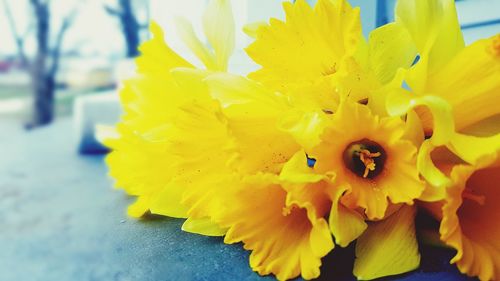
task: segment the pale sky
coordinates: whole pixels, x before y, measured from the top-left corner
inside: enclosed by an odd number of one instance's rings
[[[120,57],[125,53],[122,36],[117,18],[109,16],[103,8],[104,4],[112,5],[118,0],[52,0],[52,19],[53,30],[57,30],[60,24],[61,18],[66,14],[78,3],[80,11],[72,27],[68,32],[64,45],[65,50],[78,50],[85,56],[107,57],[111,56]],[[174,17],[179,16],[187,18],[193,25],[201,40],[204,41],[202,34],[201,16],[208,0],[149,0],[150,17],[161,25],[165,30],[167,41],[173,48],[186,55],[190,55],[177,35],[175,29]],[[237,31],[237,50],[240,50],[250,42],[249,38],[241,32],[242,24],[262,20],[267,20],[271,17],[283,18],[283,12],[281,6],[282,0],[231,0],[235,17]],[[459,17],[462,23],[467,23],[498,18],[498,11],[500,7],[500,0],[465,0],[457,3]],[[13,38],[10,31],[3,6],[0,4],[0,59],[7,54],[15,54],[16,50]],[[10,5],[20,32],[24,32],[32,16],[28,0],[6,0]],[[375,15],[375,0],[350,0],[354,6],[361,5],[365,33],[374,27]],[[500,31],[500,25],[497,24],[486,28],[466,30],[465,35],[468,42],[483,37],[487,37]],[[146,9],[148,0],[135,0],[136,12],[143,23],[147,16]],[[35,49],[33,39],[27,41],[27,51]],[[387,3],[395,2],[392,0]]]
[[[77,49],[85,55],[94,56],[107,56],[112,55],[119,56],[124,53],[124,46],[119,24],[117,18],[109,16],[103,8],[104,3],[112,5],[116,0],[52,0],[52,30],[58,30],[61,21],[61,17],[68,13],[79,2],[79,12],[74,24],[68,32],[64,42],[64,50],[71,50]],[[205,6],[208,0],[150,0],[150,17],[161,25],[165,30],[167,40],[174,49],[179,49],[183,52],[185,47],[176,34],[174,23],[174,17],[179,16],[187,18],[193,25],[201,40],[204,40],[202,32],[201,18]],[[238,31],[240,31],[244,23],[264,20],[270,17],[283,18],[283,13],[281,7],[282,0],[233,0],[232,5]],[[14,54],[16,50],[15,44],[5,16],[3,6],[0,5],[0,57],[9,54]],[[24,32],[28,26],[31,15],[31,11],[27,0],[7,0],[14,15],[19,32]],[[144,23],[147,16],[144,8],[148,1],[136,0],[138,16]],[[250,41],[242,32],[237,32],[237,44],[240,49]],[[26,46],[27,51],[35,49],[33,39],[27,41]]]
[[[53,2],[51,9],[52,16],[51,21],[53,36],[54,36],[60,25],[62,17],[70,12],[79,1],[79,13],[75,19],[74,24],[68,31],[64,46],[66,50],[70,49],[78,48],[85,53],[95,53],[120,52],[122,49],[121,33],[117,32],[118,24],[115,18],[110,17],[103,9],[103,3],[113,1],[93,0],[80,1],[76,0],[52,0]],[[29,24],[29,20],[32,12],[28,4],[28,0],[7,0],[15,17],[19,32],[24,32]],[[2,14],[0,18],[0,54],[11,53],[16,52],[14,41],[5,16]],[[27,43],[26,50],[33,50],[34,46],[34,41],[30,39]],[[4,13],[3,6],[0,11]],[[33,31],[30,36],[33,37],[34,33]]]

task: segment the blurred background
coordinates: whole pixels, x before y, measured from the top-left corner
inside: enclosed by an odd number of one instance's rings
[[[168,45],[196,65],[195,58],[182,43],[176,31],[174,18],[180,16],[188,19],[201,39],[205,40],[202,31],[201,16],[209,0],[0,0],[0,280],[169,280],[173,272],[178,280],[251,279],[257,278],[247,266],[247,253],[238,247],[224,246],[220,240],[183,234],[179,230],[180,221],[152,219],[148,222],[129,220],[124,212],[131,199],[112,189],[102,155],[106,151],[94,140],[95,124],[115,124],[120,114],[117,91],[120,81],[134,72],[133,58],[138,55],[137,46],[149,37],[148,24],[153,19],[164,28]],[[500,0],[456,0],[458,14],[467,44],[500,32]],[[281,0],[233,0],[232,5],[238,31],[246,23],[265,20],[271,17],[283,19]],[[352,6],[361,6],[364,35],[379,26],[393,20],[395,0],[350,0]],[[243,74],[258,68],[246,56],[242,49],[252,40],[241,32],[237,32],[236,52],[230,61],[230,71]],[[445,262],[436,269],[455,272],[451,280],[466,280]],[[199,270],[193,273],[192,267],[207,268],[203,276]],[[312,5],[317,1],[307,0]]]
[[[176,34],[174,18],[180,16],[191,20],[198,34],[202,34],[201,17],[207,0],[68,0],[0,0],[0,115],[2,119],[20,120],[28,128],[49,124],[56,117],[72,116],[75,98],[85,95],[113,91],[119,80],[133,71],[132,58],[138,55],[137,45],[148,38],[148,22],[154,19],[166,30],[168,43],[182,55],[195,62],[193,55],[187,50]],[[457,2],[458,15],[468,44],[477,39],[493,35],[500,30],[500,0],[463,0]],[[273,17],[283,18],[280,0],[234,0],[233,7],[238,30],[246,23],[263,20]],[[379,0],[375,1],[351,0],[353,6],[361,6],[364,33],[368,34],[375,27],[393,20],[393,9],[395,0]],[[240,31],[237,35],[237,51],[231,62],[231,71],[244,74],[256,68],[242,50],[251,40]],[[310,5],[316,0],[309,0]]]

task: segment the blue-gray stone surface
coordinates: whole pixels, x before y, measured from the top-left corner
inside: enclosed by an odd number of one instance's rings
[[[10,120],[0,121],[0,280],[30,281],[97,280],[135,281],[162,280],[258,280],[262,279],[248,267],[248,253],[239,245],[224,245],[221,238],[213,238],[185,233],[180,230],[181,220],[157,217],[138,221],[127,217],[125,211],[131,200],[121,191],[112,188],[112,182],[108,177],[102,155],[86,156],[78,155],[76,146],[72,139],[72,124],[70,119],[56,121],[53,125],[27,132],[22,129],[20,124]],[[424,252],[423,269],[413,273],[388,279],[392,280],[467,280],[446,262],[452,253]],[[338,251],[326,258],[322,273],[322,280],[352,280],[352,247]]]

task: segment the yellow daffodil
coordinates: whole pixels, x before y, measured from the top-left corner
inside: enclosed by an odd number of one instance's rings
[[[414,110],[420,118],[425,132],[430,138],[423,143],[419,153],[418,162],[419,170],[429,183],[422,199],[429,201],[444,201],[441,225],[441,237],[444,242],[457,249],[458,253],[453,260],[462,272],[487,280],[498,278],[499,267],[497,241],[499,226],[491,216],[497,212],[491,203],[497,196],[491,191],[495,182],[494,176],[486,180],[485,174],[492,176],[493,169],[485,168],[493,164],[484,164],[485,159],[495,158],[500,147],[500,127],[497,122],[500,110],[496,103],[500,98],[500,47],[500,35],[478,41],[465,47],[456,14],[454,2],[450,0],[432,1],[399,1],[396,10],[397,21],[408,30],[419,53],[420,59],[404,76],[409,89],[401,89],[390,94],[388,100],[388,109],[391,114],[398,115]],[[432,157],[443,146],[466,162],[455,167],[449,165],[450,174],[436,166],[444,165]],[[486,235],[480,228],[490,229]],[[489,218],[487,224],[482,216]]]
[[[318,145],[309,150],[297,152],[291,160],[285,164],[280,176],[291,199],[302,204],[315,204],[320,200],[329,202],[329,226],[337,244],[344,247],[354,240],[359,239],[356,248],[357,258],[355,263],[354,274],[361,279],[370,279],[407,272],[418,267],[420,259],[415,234],[414,224],[415,208],[406,204],[412,205],[414,200],[418,198],[424,189],[424,183],[419,179],[416,167],[416,147],[408,140],[404,140],[408,127],[399,118],[389,117],[382,118],[372,114],[368,107],[351,101],[344,101],[333,115],[325,128]],[[308,166],[308,161],[313,160],[314,164]],[[368,223],[364,220],[377,220]]]
[[[336,73],[340,65],[347,56],[353,55],[356,51],[358,43],[362,38],[359,8],[353,8],[344,0],[319,0],[313,10],[305,0],[299,0],[294,3],[286,2],[282,4],[286,15],[286,21],[271,19],[269,24],[259,26],[256,33],[256,40],[247,48],[247,52],[252,59],[263,67],[259,70],[250,74],[250,78],[259,81],[273,89],[286,93],[295,88],[318,83],[325,78]]]
[[[129,209],[129,214],[138,218],[147,212],[185,219],[182,230],[205,235],[224,236],[225,243],[243,243],[245,249],[251,250],[250,266],[261,275],[274,274],[282,281],[301,275],[305,280],[320,276],[321,259],[337,245],[345,247],[357,239],[353,274],[359,279],[367,280],[406,272],[418,267],[420,260],[415,233],[415,200],[432,201],[431,208],[441,221],[441,240],[458,251],[453,260],[461,271],[484,280],[499,278],[498,211],[494,204],[500,144],[499,111],[492,101],[500,97],[500,35],[464,47],[452,0],[399,0],[396,10],[396,22],[375,29],[366,42],[362,36],[358,8],[353,8],[344,0],[319,0],[313,9],[303,0],[284,3],[285,21],[273,19],[267,24],[251,25],[246,31],[256,38],[246,51],[263,68],[244,77],[226,73],[230,56],[234,48],[234,25],[229,0],[211,0],[204,15],[204,32],[210,47],[202,43],[187,20],[178,19],[179,34],[204,67],[198,68],[178,55],[164,42],[163,33],[157,25],[151,24],[152,39],[141,46],[142,55],[137,59],[137,76],[125,82],[120,94],[124,114],[112,137],[104,141],[113,150],[107,158],[111,176],[116,179],[116,185],[139,199]],[[462,159],[443,168],[440,149],[456,155]],[[417,51],[420,59],[412,67]],[[422,182],[419,172],[429,183]]]
[[[413,200],[418,198],[423,191],[424,185],[419,179],[415,164],[416,158],[416,148],[410,141],[401,139],[405,132],[405,124],[398,118],[380,118],[372,114],[367,106],[345,101],[339,108],[332,118],[331,124],[325,130],[321,138],[320,144],[307,152],[310,157],[316,159],[315,170],[321,173],[334,173],[336,185],[349,185],[349,190],[342,198],[342,203],[352,209],[363,208],[368,219],[380,219],[384,217],[389,202],[412,204]]]
[[[497,156],[482,158],[475,166],[459,165],[454,167],[451,174],[452,185],[447,188],[447,195],[442,208],[442,220],[440,228],[441,238],[445,243],[457,250],[457,255],[450,261],[457,264],[460,271],[471,276],[478,276],[480,280],[497,280],[500,276],[500,208],[498,203],[499,195],[497,188],[500,181],[500,163]]]
[[[450,246],[456,249],[457,253],[451,262],[456,263],[460,271],[471,276],[477,276],[482,280],[497,280],[500,276],[500,229],[500,209],[498,203],[499,194],[497,188],[500,181],[500,164],[497,153],[496,157],[482,158],[476,166],[460,165],[454,167],[451,174],[452,185],[447,188],[447,196],[442,207],[442,220],[440,230],[442,240]]]
[[[219,103],[210,97],[206,85],[201,80],[211,72],[225,70],[234,44],[234,28],[229,0],[213,0],[210,4],[205,15],[205,32],[213,50],[197,43],[201,42],[191,32],[192,28],[184,22],[180,22],[183,37],[188,45],[205,65],[206,69],[194,74],[181,70],[186,68],[194,70],[194,66],[172,51],[165,42],[161,28],[153,23],[150,28],[154,38],[140,46],[141,56],[136,60],[138,76],[126,81],[120,95],[125,113],[120,124],[116,128],[117,136],[104,142],[113,150],[107,157],[110,173],[117,180],[116,185],[125,189],[128,193],[139,197],[136,203],[129,208],[129,214],[138,217],[147,211],[175,217],[186,217],[190,214],[201,222],[202,226],[207,224],[200,214],[208,215],[217,201],[203,196],[193,198],[190,194],[197,193],[202,185],[227,186],[221,183],[230,182],[231,174],[226,164],[233,154],[231,141]],[[191,218],[186,223],[186,228],[196,230],[196,220]],[[210,226],[206,232],[219,236],[223,231]],[[216,23],[209,18],[220,18]],[[211,194],[218,189],[214,189],[206,192]],[[204,141],[198,142],[201,137]],[[204,200],[203,204],[198,202]]]
[[[468,165],[459,159],[451,157],[450,152],[443,153],[443,149],[438,149],[439,153],[434,153],[433,159],[442,172],[450,177],[450,184],[446,189],[445,199],[434,203],[428,203],[424,206],[436,218],[442,221],[439,229],[442,242],[455,249],[457,253],[451,262],[456,264],[460,271],[471,276],[478,276],[480,280],[496,280],[500,274],[500,245],[498,241],[500,234],[500,212],[497,202],[499,193],[495,190],[498,186],[500,171],[499,152],[481,158],[476,165]]]
[[[435,186],[444,186],[447,180],[433,167],[429,163],[429,154],[436,147],[445,145],[466,162],[473,164],[484,155],[495,152],[500,146],[500,127],[488,125],[489,131],[484,135],[469,135],[466,130],[475,131],[470,128],[476,125],[486,128],[486,124],[494,122],[500,113],[500,109],[491,102],[500,99],[500,80],[496,77],[500,76],[499,35],[478,41],[465,48],[453,0],[429,1],[399,1],[396,8],[397,21],[408,30],[419,53],[420,60],[403,76],[410,90],[400,89],[391,94],[388,100],[388,108],[392,115],[403,114],[414,108],[421,120],[427,135],[432,137],[424,143],[419,155],[419,168],[425,178]],[[435,190],[434,196],[429,196],[429,200],[440,199],[443,195],[443,190]]]
[[[157,25],[151,24],[151,30],[154,36],[152,40],[142,45],[140,50],[145,54],[137,60],[138,71],[142,75],[125,82],[120,94],[121,101],[124,111],[121,122],[116,128],[118,137],[104,141],[113,150],[106,159],[110,171],[110,175],[116,179],[116,186],[123,188],[130,194],[139,197],[136,203],[129,208],[129,214],[135,217],[140,217],[149,209],[153,196],[163,188],[170,178],[171,174],[160,171],[169,171],[171,157],[157,158],[158,154],[166,148],[156,141],[147,140],[157,138],[162,129],[167,129],[167,120],[173,117],[179,104],[183,102],[183,96],[174,94],[178,90],[168,71],[169,67],[190,66],[190,64],[174,53],[163,41],[163,34]],[[157,114],[148,114],[153,111]],[[172,93],[168,95],[162,93]],[[169,105],[167,109],[164,105]]]
[[[379,96],[385,92],[382,86],[392,81],[398,69],[409,67],[416,57],[416,50],[411,41],[410,35],[400,24],[392,23],[372,31],[367,45],[362,35],[358,8],[352,8],[346,0],[319,0],[313,9],[303,0],[292,3],[283,3],[286,16],[285,22],[272,18],[268,24],[257,24],[251,27],[252,35],[256,40],[247,48],[247,52],[252,59],[263,67],[259,70],[249,74],[249,77],[298,100],[304,106],[320,107],[325,111],[334,111],[340,99],[338,90],[343,86],[348,88],[351,98],[363,100],[369,97],[372,92],[380,92]]]
[[[312,200],[315,204],[299,204],[288,197],[286,192],[277,176],[272,174],[258,174],[245,178],[243,187],[233,194],[225,197],[231,203],[216,216],[221,226],[229,229],[224,240],[227,243],[243,242],[245,249],[252,251],[250,258],[250,266],[262,275],[275,274],[279,280],[287,280],[301,275],[306,279],[319,278],[320,272],[321,258],[327,254],[334,246],[327,222],[324,217],[328,209],[329,203],[320,197]],[[310,196],[314,196],[313,192]]]
[[[263,172],[279,173],[281,167],[300,147],[292,137],[279,129],[280,119],[293,108],[289,100],[282,94],[270,90],[255,82],[240,76],[223,73],[208,76],[206,81],[210,90],[210,94],[222,104],[222,111],[228,119],[228,125],[232,135],[237,140],[239,156],[238,161],[234,166],[243,174]]]

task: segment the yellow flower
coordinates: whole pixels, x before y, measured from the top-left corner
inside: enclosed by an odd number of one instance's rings
[[[257,39],[247,48],[247,52],[252,59],[263,67],[257,71],[249,74],[250,78],[294,98],[302,107],[311,110],[335,111],[341,97],[342,90],[355,100],[365,100],[372,95],[383,96],[387,91],[382,86],[392,81],[398,69],[410,67],[415,58],[416,50],[411,41],[409,33],[399,24],[391,23],[372,31],[367,45],[362,35],[358,8],[352,8],[346,0],[319,0],[313,9],[303,0],[283,4],[286,16],[285,22],[272,18],[268,24],[256,24],[251,26],[251,35]],[[378,109],[382,106],[377,104],[374,108]],[[399,87],[401,82],[393,82]]]
[[[327,222],[324,217],[329,207],[329,202],[320,197],[310,199],[316,204],[299,204],[290,199],[277,176],[270,174],[259,174],[245,178],[243,187],[234,193],[225,197],[229,203],[216,217],[221,226],[229,228],[224,240],[227,243],[243,242],[245,249],[252,251],[250,258],[250,266],[261,275],[275,274],[280,281],[294,278],[301,274],[304,279],[310,279],[319,277],[320,273],[321,258],[327,254],[334,246]],[[315,196],[314,192],[309,196]]]
[[[163,35],[160,28],[152,22],[151,29],[154,38],[140,47],[144,55],[137,59],[138,72],[142,75],[124,82],[123,88],[120,93],[120,97],[124,112],[121,123],[116,126],[118,137],[105,140],[105,144],[113,150],[106,159],[110,171],[110,175],[116,179],[115,185],[124,189],[128,193],[139,197],[136,203],[129,208],[129,215],[139,217],[148,211],[155,194],[165,186],[172,174],[160,171],[169,171],[171,157],[158,158],[157,155],[164,151],[165,147],[160,143],[150,140],[160,137],[161,131],[168,129],[167,121],[174,116],[178,105],[186,101],[182,95],[176,95],[178,88],[167,70],[173,67],[185,67],[191,65],[174,53],[163,41]],[[179,213],[183,209],[179,207]],[[157,112],[151,115],[150,112]]]
[[[209,75],[206,80],[211,95],[222,104],[222,113],[228,118],[228,127],[237,143],[239,156],[234,166],[241,174],[264,172],[279,173],[282,166],[300,148],[296,141],[287,133],[279,129],[280,120],[289,111],[294,109],[288,98],[280,93],[271,91],[256,82],[240,76],[223,73]]]
[[[416,148],[410,141],[401,139],[405,132],[405,124],[398,118],[380,118],[372,114],[367,106],[346,101],[342,103],[337,112],[333,115],[331,123],[321,137],[321,143],[308,152],[309,156],[316,159],[315,170],[320,173],[330,173],[335,175],[335,184],[340,185],[346,185],[350,187],[348,192],[342,197],[342,203],[352,209],[363,208],[368,219],[380,219],[384,217],[389,202],[412,204],[414,199],[418,198],[423,191],[424,185],[419,179],[415,163]]]
[[[343,247],[358,239],[356,249],[357,257],[353,273],[360,279],[370,279],[407,272],[418,267],[420,259],[415,234],[414,224],[415,208],[409,205],[422,194],[425,185],[419,179],[415,163],[416,148],[410,141],[401,139],[408,136],[407,132],[413,128],[404,124],[399,118],[382,118],[372,114],[368,106],[344,100],[325,127],[319,144],[311,149],[297,152],[283,167],[280,177],[290,199],[301,204],[317,205],[317,200],[330,201],[329,226],[337,244]],[[313,161],[314,165],[307,165],[308,161]],[[366,219],[378,221],[366,223]]]
[[[410,90],[401,89],[389,94],[387,101],[388,110],[391,115],[402,115],[413,110],[418,114],[428,139],[423,142],[418,155],[418,169],[429,183],[421,198],[426,201],[444,202],[440,231],[442,240],[457,250],[457,254],[453,260],[461,271],[484,280],[497,278],[500,267],[497,241],[499,226],[493,216],[498,212],[492,203],[497,195],[493,192],[495,165],[485,159],[496,159],[500,144],[500,127],[498,121],[500,110],[496,103],[500,98],[500,62],[499,49],[500,35],[478,41],[465,47],[455,11],[454,1],[449,0],[431,1],[410,0],[398,2],[396,10],[397,21],[408,30],[419,52],[420,60],[403,76]],[[443,162],[436,158],[444,148],[450,151],[461,159],[462,164],[448,164],[448,169],[443,169]]]
[[[362,38],[359,8],[353,8],[344,0],[319,0],[313,10],[305,0],[299,0],[294,3],[284,2],[283,6],[286,16],[286,21],[271,19],[269,25],[262,25],[258,27],[256,34],[256,40],[247,48],[247,52],[252,59],[263,67],[259,70],[250,74],[250,78],[261,82],[273,89],[286,93],[295,88],[314,84],[336,73],[344,58],[355,53],[359,42]]]
[[[398,2],[396,9],[397,22],[408,30],[419,53],[420,59],[411,69],[404,74],[404,78],[410,90],[399,89],[390,94],[387,101],[388,109],[392,115],[401,115],[413,109],[417,112],[427,135],[432,137],[424,142],[419,158],[419,169],[424,177],[434,186],[443,186],[448,184],[447,179],[430,162],[430,154],[436,147],[445,145],[457,155],[470,164],[474,164],[484,155],[494,153],[500,146],[500,128],[494,125],[500,112],[499,108],[493,101],[500,100],[500,58],[498,50],[500,35],[478,41],[465,48],[458,21],[453,0],[425,1],[408,0]],[[443,195],[443,189],[436,188],[425,197],[429,200],[439,200]],[[481,134],[475,133],[481,130]]]
[[[289,193],[287,201],[302,205],[318,206],[322,208],[330,208],[328,218],[329,228],[335,239],[335,244],[345,247],[357,238],[356,247],[356,257],[353,274],[359,279],[366,280],[403,273],[414,269],[418,267],[420,260],[415,232],[414,218],[416,207],[404,205],[391,205],[383,220],[366,223],[361,211],[349,209],[340,202],[341,198],[350,188],[346,185],[336,186],[330,175],[322,175],[317,173],[305,164],[305,152],[299,152],[285,165],[280,176],[283,188]]]
[[[407,272],[417,267],[420,261],[414,223],[416,199],[443,202],[442,239],[459,251],[454,260],[462,271],[486,279],[493,278],[498,270],[498,245],[488,240],[497,236],[498,227],[483,220],[471,220],[472,215],[497,214],[489,198],[496,198],[485,178],[495,176],[497,162],[482,162],[500,149],[499,128],[495,124],[498,108],[489,104],[499,91],[499,36],[464,48],[452,0],[398,1],[397,21],[372,31],[367,44],[362,37],[358,9],[354,9],[344,0],[320,0],[312,10],[304,0],[284,4],[286,22],[272,19],[269,24],[251,27],[256,40],[246,51],[262,68],[247,78],[225,73],[234,45],[234,26],[229,0],[212,0],[204,16],[204,31],[211,48],[201,43],[187,20],[179,19],[179,34],[206,69],[197,69],[170,49],[164,42],[161,29],[154,24],[150,27],[154,38],[141,46],[142,55],[137,60],[138,76],[126,82],[120,94],[125,114],[116,128],[116,136],[105,141],[114,150],[106,159],[117,185],[139,199],[129,209],[129,214],[137,217],[147,212],[186,219],[182,230],[206,235],[225,236],[225,243],[243,242],[245,249],[251,250],[250,263],[252,269],[264,275],[272,273],[282,280],[301,276],[307,280],[320,276],[321,259],[337,245],[344,247],[357,239],[354,273],[359,279],[370,279]],[[444,145],[470,165],[455,166],[450,179],[432,163],[431,151]],[[478,226],[492,231],[482,235],[470,230]],[[475,110],[484,107],[485,111],[473,117],[467,103]],[[419,171],[430,183],[427,189],[419,177]],[[420,60],[407,71],[419,50]],[[486,197],[471,196],[470,189]],[[411,90],[400,88],[404,80]],[[474,199],[480,205],[466,201],[461,198]],[[424,131],[432,137],[424,141]],[[480,138],[478,132],[490,134]],[[421,25],[430,32],[421,32]]]
[[[227,162],[233,157],[234,153],[231,137],[228,132],[227,125],[218,102],[212,99],[203,80],[210,73],[227,69],[228,60],[234,45],[234,27],[229,1],[221,0],[211,1],[205,14],[205,34],[213,49],[203,46],[193,33],[190,25],[180,21],[180,27],[183,38],[208,70],[196,71],[193,66],[170,49],[164,41],[163,33],[157,24],[151,23],[153,38],[140,46],[141,56],[136,60],[138,75],[125,82],[120,94],[121,102],[125,112],[116,128],[116,136],[104,141],[112,150],[107,159],[111,174],[116,180],[116,185],[125,189],[128,193],[139,197],[136,203],[129,208],[129,214],[138,218],[148,210],[153,213],[177,217],[190,217],[183,227],[194,232],[203,232],[209,235],[221,235],[225,231],[207,223],[207,217],[219,202],[214,197],[206,196],[221,191],[217,187],[206,191],[206,186],[227,187],[226,183],[232,181],[232,174]]]
[[[441,150],[433,159],[444,173],[451,177],[450,185],[446,189],[446,196],[444,200],[433,203],[429,203],[425,206],[436,218],[441,220],[440,229],[441,240],[458,251],[451,262],[456,264],[460,271],[471,276],[478,276],[480,280],[496,280],[500,275],[500,245],[498,237],[500,237],[500,209],[497,202],[499,195],[496,189],[499,181],[500,170],[499,153],[484,157],[475,165],[468,165],[449,157],[442,157],[443,154]]]

